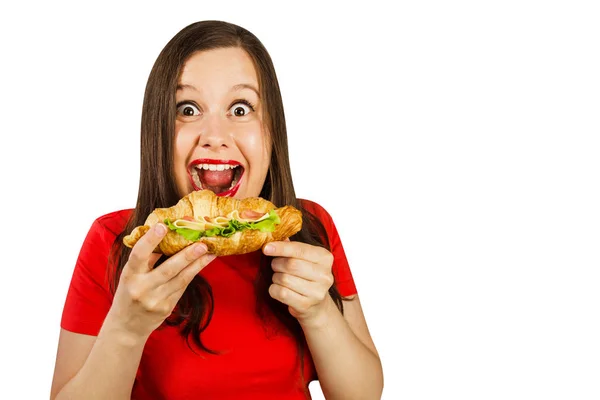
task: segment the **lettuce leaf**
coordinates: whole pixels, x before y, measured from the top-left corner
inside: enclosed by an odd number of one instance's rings
[[[268,218],[259,222],[254,222],[248,223],[250,229],[254,229],[259,230],[262,232],[273,232],[275,229],[275,225],[279,224],[281,221],[279,217],[274,210],[271,210]]]
[[[175,230],[176,232],[177,233],[181,235],[188,240],[193,241],[197,241],[201,236],[201,231],[199,231],[187,228],[178,228],[174,225],[173,225],[169,219],[165,219],[165,223],[169,228],[171,230]]]
[[[201,231],[198,231],[187,228],[178,228],[174,230],[188,240],[193,241],[197,241],[201,236]]]
[[[258,230],[262,232],[273,232],[277,224],[281,222],[280,218],[274,210],[269,211],[269,217],[259,222],[242,222],[235,220],[230,220],[228,226],[223,228],[217,227],[209,230],[203,231],[186,228],[177,228],[169,219],[165,219],[164,222],[170,230],[174,231],[190,241],[196,241],[205,236],[208,237],[218,236],[229,237],[239,231],[242,231],[247,229]]]

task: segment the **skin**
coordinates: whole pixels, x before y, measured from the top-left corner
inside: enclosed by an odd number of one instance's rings
[[[157,224],[143,236],[133,248],[130,257],[124,267],[112,305],[97,337],[61,330],[54,376],[51,391],[51,399],[73,399],[77,398],[94,399],[129,399],[145,343],[149,336],[170,314],[188,285],[199,272],[214,259],[214,255],[206,254],[206,246],[202,244],[192,245],[172,256],[155,269],[152,268],[160,256],[152,252],[168,231],[163,224]]]
[[[177,92],[177,102],[193,100],[199,106],[181,105],[180,112],[189,106],[193,112],[192,117],[179,116],[176,125],[176,180],[182,196],[194,190],[187,176],[189,161],[200,158],[232,159],[241,162],[245,169],[245,179],[235,197],[259,196],[270,164],[271,145],[262,121],[264,116],[260,101],[260,94],[247,88],[234,91],[230,89],[247,82],[258,90],[258,78],[251,59],[241,48],[225,48],[199,53],[190,58],[183,71],[180,83],[192,86],[196,89],[183,89]],[[270,296],[287,305],[290,312],[301,324],[315,362],[322,389],[329,399],[376,398],[380,396],[383,386],[382,369],[378,354],[368,331],[358,296],[345,305],[346,312],[343,318],[327,291],[335,281],[332,272],[333,254],[320,247],[287,240],[268,244],[263,249],[264,253],[275,257],[272,263],[274,281],[269,288]],[[242,104],[233,104],[238,99],[246,99],[255,105],[255,111],[247,109],[243,117],[237,117],[233,111]]]
[[[238,198],[255,197],[259,195],[267,174],[271,152],[271,143],[263,123],[263,109],[259,93],[258,77],[251,58],[246,52],[238,48],[226,48],[196,53],[190,57],[183,68],[179,83],[183,88],[176,91],[176,102],[178,106],[177,118],[175,126],[175,178],[181,197],[195,190],[188,176],[188,165],[194,160],[204,158],[222,160],[234,160],[240,162],[244,168],[239,189],[234,197]],[[249,102],[253,107],[246,105],[243,101]]]
[[[383,386],[383,373],[381,361],[367,326],[358,295],[353,296],[351,300],[344,303],[344,316],[340,313],[328,292],[334,281],[332,271],[333,255],[325,249],[303,243],[286,240],[270,243],[263,247],[264,254],[275,257],[272,262],[273,273],[273,283],[269,289],[270,296],[287,305],[290,313],[299,321],[305,335],[316,369],[321,387],[326,399],[376,399],[381,397]]]
[[[126,264],[111,308],[97,337],[61,330],[50,399],[129,399],[145,343],[149,336],[170,314],[193,277],[214,259],[203,244],[192,245],[175,254],[154,270],[158,255],[151,253],[166,233],[166,226],[158,223],[136,243]],[[267,132],[264,128],[260,94],[249,88],[236,86],[242,84],[258,88],[256,72],[249,56],[241,49],[229,48],[206,51],[193,55],[184,66],[179,83],[195,87],[177,91],[177,102],[188,101],[193,103],[180,106],[176,123],[175,154],[175,181],[182,197],[193,190],[187,171],[190,162],[199,158],[227,159],[239,161],[246,170],[236,198],[259,196],[269,165],[271,146]],[[269,243],[262,249],[265,254],[273,256],[273,282],[269,289],[270,295],[288,306],[290,313],[300,322],[315,364],[321,387],[327,399],[379,399],[383,388],[383,376],[381,362],[367,326],[358,296],[345,303],[343,317],[327,292],[333,281],[331,253],[323,248],[287,240]],[[254,104],[254,110],[235,101],[244,99]]]

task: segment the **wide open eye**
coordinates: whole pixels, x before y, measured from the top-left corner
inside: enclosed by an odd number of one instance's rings
[[[199,115],[200,111],[199,110],[196,106],[191,103],[187,102],[182,102],[177,105],[177,113],[185,117],[195,116]]]
[[[230,111],[232,115],[238,117],[242,117],[247,115],[252,111],[254,111],[254,107],[248,102],[244,100],[237,100],[236,103],[231,106]]]

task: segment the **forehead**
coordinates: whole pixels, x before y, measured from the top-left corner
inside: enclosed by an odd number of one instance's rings
[[[184,64],[179,81],[179,85],[194,85],[197,89],[211,85],[221,85],[231,87],[240,83],[253,85],[258,87],[258,78],[257,73],[251,58],[242,48],[222,48],[198,52],[192,55]]]

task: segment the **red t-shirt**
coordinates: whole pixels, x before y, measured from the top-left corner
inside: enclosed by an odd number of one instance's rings
[[[133,389],[132,398],[137,400],[154,399],[261,399],[305,399],[304,388],[301,383],[299,362],[295,340],[277,320],[270,321],[268,326],[256,315],[254,287],[260,251],[243,255],[218,257],[200,272],[212,287],[214,298],[214,314],[208,327],[202,334],[203,343],[210,349],[220,351],[219,355],[191,351],[176,327],[162,326],[151,334],[144,348]],[[115,237],[123,230],[132,210],[122,210],[102,216],[94,222],[84,242],[76,264],[63,311],[61,327],[72,332],[97,336],[112,302],[107,272],[108,254]],[[333,273],[341,296],[349,296],[357,293],[344,251],[334,223],[328,213],[316,203],[304,200],[303,204],[321,220],[327,231],[334,257]],[[317,377],[310,353],[306,351],[304,372],[307,385]]]

